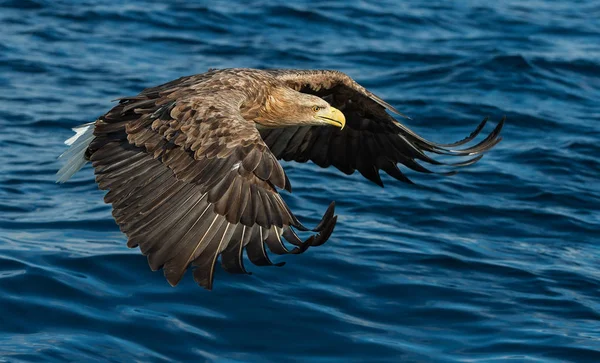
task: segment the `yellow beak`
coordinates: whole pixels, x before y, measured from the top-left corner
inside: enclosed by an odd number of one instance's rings
[[[340,127],[340,129],[343,129],[346,123],[345,115],[339,110],[333,107],[329,107],[328,109],[324,109],[318,112],[316,117],[322,120],[326,123],[335,126]]]

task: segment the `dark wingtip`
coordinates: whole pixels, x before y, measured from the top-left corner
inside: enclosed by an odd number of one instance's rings
[[[413,119],[407,115],[406,115],[399,111],[394,107],[389,104],[390,103],[384,102],[385,103],[384,107],[396,114],[406,119],[411,120]]]
[[[334,217],[330,219],[323,229],[313,241],[310,246],[319,246],[325,243],[330,237],[333,232],[334,229],[337,222],[337,216],[334,216]]]
[[[212,291],[213,287],[213,283],[211,282],[207,284],[202,283],[198,283],[198,285],[209,291]]]
[[[408,120],[412,120],[412,118],[400,112],[395,109],[392,111],[398,115]]]
[[[370,98],[384,108],[406,119],[411,120],[413,119],[402,113],[390,104],[378,96],[371,93]]]
[[[172,287],[176,287],[179,283],[181,281],[181,277],[175,278],[174,278],[171,276],[166,276],[166,279],[170,286]]]
[[[325,226],[333,216],[335,211],[335,201],[332,201],[328,207],[321,220],[318,225],[314,228],[313,227],[312,231],[317,232],[321,232]]]
[[[284,190],[289,191],[287,192],[292,193],[292,190],[291,183],[287,175],[288,174],[284,172],[285,179],[285,183]]]
[[[499,128],[502,128],[505,123],[506,119],[506,115],[504,115],[499,123],[499,124],[503,125]]]

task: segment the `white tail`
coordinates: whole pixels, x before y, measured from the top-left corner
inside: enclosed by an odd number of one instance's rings
[[[63,183],[70,179],[74,174],[84,166],[87,161],[85,158],[85,152],[94,138],[94,121],[71,129],[77,133],[63,143],[70,145],[69,149],[59,156],[59,159],[66,158],[66,162],[57,173],[57,183]]]

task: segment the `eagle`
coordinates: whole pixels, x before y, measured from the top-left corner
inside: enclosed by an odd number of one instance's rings
[[[99,188],[107,191],[104,200],[112,205],[112,214],[121,231],[127,234],[127,247],[139,247],[154,272],[162,268],[169,284],[176,286],[191,264],[196,284],[210,290],[213,286],[214,272],[218,259],[225,270],[232,273],[248,273],[243,262],[243,250],[252,263],[259,266],[282,265],[271,261],[266,249],[275,254],[301,254],[309,247],[323,245],[331,235],[337,220],[332,202],[317,225],[309,229],[302,224],[286,204],[279,191],[291,191],[291,184],[279,160],[313,163],[323,168],[332,166],[349,175],[357,171],[373,183],[383,186],[379,170],[403,182],[412,183],[398,167],[399,163],[417,172],[453,174],[456,168],[473,164],[500,141],[504,117],[488,136],[473,146],[465,147],[483,130],[487,118],[467,137],[458,142],[443,144],[428,141],[392,117],[390,112],[408,118],[339,70],[265,70],[238,68],[215,70],[184,77],[143,91],[135,96],[119,98],[116,106],[95,121],[73,129],[77,134],[64,142],[71,147],[60,156],[65,162],[57,174],[57,182],[64,183],[87,162],[91,162]],[[447,163],[431,158],[431,154],[460,157],[456,162]],[[423,164],[450,167],[443,172],[428,169]],[[297,231],[310,232],[310,237],[302,241]]]

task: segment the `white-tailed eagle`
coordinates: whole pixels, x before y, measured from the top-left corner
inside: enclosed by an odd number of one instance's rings
[[[357,171],[372,182],[382,186],[379,169],[404,182],[411,182],[398,167],[398,163],[419,172],[432,172],[422,164],[447,165],[454,168],[472,164],[501,140],[499,136],[504,120],[483,140],[470,147],[456,148],[473,140],[484,127],[486,119],[466,139],[450,144],[440,144],[427,141],[394,119],[386,110],[400,114],[396,109],[341,72],[325,70],[279,70],[225,69],[184,77],[143,91],[137,96],[121,98],[118,105],[92,123],[73,129],[78,133],[65,143],[72,146],[61,156],[68,160],[58,173],[59,183],[67,180],[88,161],[92,163],[99,187],[108,191],[104,200],[113,205],[113,217],[128,238],[128,247],[139,246],[153,271],[162,268],[169,283],[176,286],[190,264],[195,266],[193,274],[196,283],[208,289],[212,288],[214,268],[219,255],[224,270],[235,273],[246,273],[242,253],[245,248],[250,261],[257,265],[271,265],[265,246],[274,254],[301,253],[311,246],[322,245],[330,236],[337,221],[332,202],[311,237],[303,242],[293,230],[307,231],[282,199],[278,189],[291,190],[291,184],[278,160],[305,162],[310,160],[321,167],[333,166],[347,174]],[[455,163],[443,164],[427,154],[467,157]],[[294,245],[293,249],[286,248],[283,239]]]

